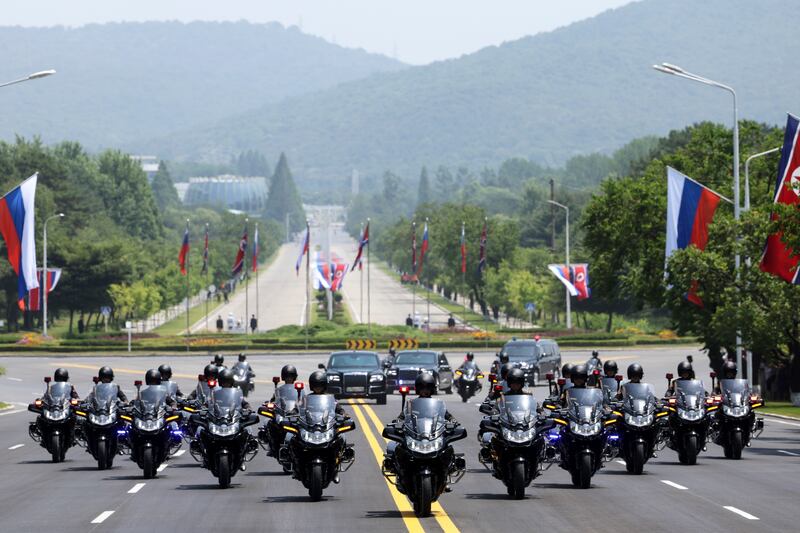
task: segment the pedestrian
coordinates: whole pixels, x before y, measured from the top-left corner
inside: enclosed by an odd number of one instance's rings
[[[415,328],[420,328],[421,322],[421,318],[419,314],[415,314],[413,324]]]
[[[413,320],[410,313],[408,315],[405,321],[405,325],[408,327],[413,327]]]
[[[258,323],[256,316],[253,314],[250,319],[250,328],[252,333],[255,333],[257,329]]]
[[[448,328],[452,329],[455,328],[456,324],[455,320],[452,314],[450,314],[448,320],[447,325],[448,323]]]
[[[223,332],[224,328],[224,322],[220,314],[218,317],[216,321],[216,326],[218,333],[219,333]]]
[[[229,331],[233,331],[235,324],[235,320],[232,312],[229,312],[227,319],[227,326]]]
[[[77,325],[79,334],[83,334],[85,330],[85,325],[84,323],[83,316],[81,316],[78,321]]]

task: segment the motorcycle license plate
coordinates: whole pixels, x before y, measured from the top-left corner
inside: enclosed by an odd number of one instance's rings
[[[365,387],[347,387],[346,390],[346,392],[351,392],[355,393],[358,392],[365,392]]]

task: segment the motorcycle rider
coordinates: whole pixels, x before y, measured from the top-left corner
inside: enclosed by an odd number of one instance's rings
[[[431,398],[436,385],[434,376],[429,372],[421,372],[417,377],[415,381],[415,390],[418,398]],[[445,419],[450,422],[457,423],[456,419],[445,408]],[[401,412],[397,419],[404,421],[405,413]]]
[[[479,366],[474,361],[474,353],[468,352],[465,357],[465,359],[462,363],[457,370],[464,372],[463,371],[467,368],[474,368],[477,374],[481,372]],[[482,385],[479,379],[477,383],[478,389],[476,390],[482,390]],[[461,379],[460,375],[457,381]]]
[[[104,366],[99,369],[98,374],[98,383],[112,383],[114,379],[114,374],[113,369],[107,366]],[[119,401],[123,403],[127,403],[128,401],[127,397],[118,385],[117,388],[117,397]],[[93,393],[90,393],[87,398],[87,401],[92,398]]]
[[[281,372],[281,378],[284,382],[284,384],[279,386],[277,390],[282,390],[287,387],[294,390],[294,384],[296,380],[298,375],[297,370],[294,365],[288,364],[282,367]],[[275,402],[278,396],[278,391],[276,390],[270,400],[270,402]],[[302,391],[301,394],[302,397]]]
[[[216,353],[218,354],[215,354],[213,359],[210,363],[217,367],[218,371],[220,371],[225,368],[226,368],[224,364],[224,356],[220,353]]]
[[[308,383],[311,391],[311,395],[327,395],[327,373],[321,370],[313,371],[309,378]],[[341,405],[337,401],[335,411],[337,415],[349,417]]]
[[[256,375],[249,363],[246,360],[246,355],[243,353],[239,353],[238,358],[238,362],[233,366],[244,367],[247,369],[247,376],[251,379],[255,377]]]
[[[160,373],[157,369],[149,369],[145,375],[145,383],[149,389],[149,387],[163,387],[168,390],[162,382],[162,377]],[[175,398],[168,394],[167,394],[165,402],[167,406],[175,408],[177,405]]]
[[[642,366],[638,363],[632,363],[627,369],[627,377],[629,381],[626,383],[621,385],[618,390],[616,395],[616,399],[620,400],[624,397],[625,389],[627,383],[639,384],[643,378],[643,370]]]
[[[617,374],[618,370],[618,366],[616,362],[612,360],[607,360],[603,365],[604,377],[609,378],[614,378]]]
[[[491,373],[498,374],[501,370],[503,365],[509,363],[509,357],[507,353],[500,352],[498,359],[493,362],[491,369]]]
[[[233,388],[234,384],[234,374],[232,370],[226,368],[219,372],[218,379],[219,386],[223,389]],[[241,410],[252,410],[251,406],[247,400],[242,395],[241,400]]]
[[[212,380],[217,380],[218,376],[218,368],[212,364],[208,364],[204,369],[204,380],[198,382],[198,384],[194,391],[189,394],[187,398],[189,400],[197,400],[199,396],[207,400],[210,397],[211,387],[208,382]]]
[[[675,382],[680,380],[681,381],[691,380],[694,379],[694,371],[690,362],[683,361],[678,364],[677,370],[678,378],[670,383],[666,392],[664,396],[671,396],[675,394]]]
[[[63,368],[57,368],[54,373],[53,382],[60,382],[69,383],[69,374],[67,370]],[[79,396],[74,386],[70,384],[71,389],[70,396],[73,399],[78,399]]]
[[[575,366],[571,373],[572,388],[581,389],[585,389],[588,381],[588,375],[587,366],[583,364]],[[567,403],[567,394],[570,389],[566,389],[561,392],[560,401],[561,405],[566,407]]]
[[[159,374],[160,372],[162,379],[162,384],[167,387],[171,396],[176,399],[183,397],[183,394],[179,387],[177,382],[171,380],[172,374],[172,370],[170,366],[166,364],[163,364],[158,367]]]
[[[735,361],[727,360],[723,365],[721,369],[721,379],[736,379],[738,372],[738,368]],[[718,379],[714,388],[714,394],[722,394],[721,389],[720,382]]]

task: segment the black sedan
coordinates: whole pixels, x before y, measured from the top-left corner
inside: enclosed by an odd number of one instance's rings
[[[378,354],[373,352],[357,351],[346,351],[342,352],[335,352],[330,355],[326,369],[328,382],[328,392],[337,398],[353,398],[357,397],[375,399],[380,406],[386,404],[386,381]],[[319,366],[325,369],[325,364]]]
[[[436,380],[436,392],[443,391],[449,394],[452,392],[454,372],[444,353],[424,350],[411,350],[398,352],[391,366],[386,369],[387,384],[390,390],[395,390],[402,386],[408,386],[413,390],[417,376],[421,371],[431,372]]]

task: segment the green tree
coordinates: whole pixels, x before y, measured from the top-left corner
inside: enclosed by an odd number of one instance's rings
[[[169,208],[175,208],[180,205],[180,201],[169,171],[165,162],[161,160],[158,170],[154,176],[151,185],[155,199],[159,209],[162,213]]]
[[[431,200],[431,196],[430,183],[426,167],[423,166],[420,176],[419,180],[417,198],[417,206],[429,203]]]
[[[288,215],[291,232],[296,232],[305,228],[305,215],[300,197],[289,167],[286,155],[282,152],[271,180],[265,213],[267,217],[284,224]]]

